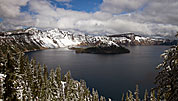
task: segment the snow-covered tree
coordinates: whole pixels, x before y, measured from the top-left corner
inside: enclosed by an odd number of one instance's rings
[[[134,93],[136,98],[135,99],[136,101],[140,101],[139,96],[139,89],[137,84],[136,87],[135,93]]]
[[[144,101],[149,101],[149,97],[147,89],[145,91],[144,97]]]
[[[156,78],[155,82],[157,86],[157,89],[160,89],[160,95],[161,99],[166,99],[168,101],[178,101],[178,46],[172,46],[172,47],[164,52],[161,56],[164,60],[163,61],[160,65],[156,66],[158,67],[156,68],[160,70],[159,73]]]
[[[9,50],[6,57],[6,61],[5,66],[6,66],[4,74],[6,75],[4,82],[3,88],[4,86],[4,92],[3,97],[4,95],[4,100],[9,101],[7,100],[12,101],[13,101],[17,100],[16,89],[14,83],[15,79],[16,81],[16,75],[17,77],[15,70],[16,66],[17,68],[16,62],[14,56],[12,56],[12,52],[11,54]]]

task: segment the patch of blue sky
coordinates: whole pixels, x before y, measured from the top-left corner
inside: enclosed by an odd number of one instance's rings
[[[23,6],[20,7],[20,11],[22,12],[26,12],[29,11],[29,4],[27,2],[27,5]]]
[[[90,13],[91,12],[95,12],[99,10],[99,7],[102,2],[102,0],[71,0],[71,2],[58,2],[55,0],[50,0],[50,3],[55,6],[59,8],[64,8],[65,9],[77,11],[81,11]],[[69,6],[66,6],[67,3]]]
[[[38,14],[38,13],[30,11],[29,8],[29,4],[27,2],[27,5],[23,6],[20,7],[20,11],[23,12],[27,12],[31,15],[35,15]]]
[[[3,20],[3,18],[0,18],[0,22],[4,21]]]

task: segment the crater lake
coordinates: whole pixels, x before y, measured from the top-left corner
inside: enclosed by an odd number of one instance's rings
[[[162,61],[163,60],[159,57],[164,51],[164,50],[169,48],[171,46],[131,46],[126,48],[130,49],[130,53],[126,54],[105,55],[99,54],[84,54],[86,53],[78,54],[74,51],[66,48],[50,49],[32,52],[27,53],[25,54],[29,56],[29,58],[34,58],[41,64],[46,64],[49,70],[53,68],[55,69],[58,66],[60,66],[64,75],[67,71],[71,71],[72,77],[72,78],[76,80],[80,80],[81,79],[86,81],[87,85],[90,89],[94,88],[98,91],[100,95],[110,98],[115,101],[120,101],[122,96],[122,93],[126,93],[129,90],[133,92],[135,91],[135,87],[137,83],[139,86],[140,97],[143,98],[143,96],[145,89],[150,89],[154,87],[154,79],[156,75],[159,71],[155,69],[157,65],[161,63]]]

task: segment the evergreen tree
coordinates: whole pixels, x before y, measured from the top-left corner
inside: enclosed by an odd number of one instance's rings
[[[128,91],[126,94],[126,100],[124,101],[130,101],[128,94]]]
[[[172,47],[164,52],[161,56],[164,59],[163,62],[156,68],[160,70],[158,75],[157,76],[155,80],[156,86],[157,84],[157,89],[160,89],[160,95],[162,99],[161,99],[162,101],[163,97],[167,97],[165,99],[168,101],[178,101],[178,81],[177,83],[178,79],[178,46],[172,46]]]
[[[92,101],[99,101],[99,99],[98,92],[94,90],[94,87],[92,90],[92,94],[93,98],[92,96]]]
[[[41,89],[43,82],[42,77],[43,79],[42,73],[43,75],[42,70],[42,68],[40,64],[38,63],[37,69],[36,73],[37,71],[36,75],[37,73],[37,84],[35,84],[39,87],[37,89],[36,87],[38,94],[37,95],[40,100],[42,97],[42,87]]]
[[[134,101],[134,98],[131,91],[129,89],[129,99],[130,101]]]
[[[150,101],[156,101],[155,92],[155,90],[153,88],[151,91]]]
[[[43,68],[43,75],[42,82],[43,80],[42,84],[42,88],[41,86],[42,92],[41,93],[42,97],[42,101],[47,100],[49,99],[49,95],[48,97],[49,91],[49,87],[48,78],[48,74],[46,65],[44,65]]]
[[[64,78],[65,78],[64,82],[65,80],[68,84],[71,78],[71,72],[69,71],[65,74]]]
[[[139,90],[138,85],[136,85],[136,89],[135,93],[134,93],[136,98],[135,99],[136,101],[140,101],[139,96]]]
[[[56,101],[57,99],[57,89],[58,91],[57,86],[58,88],[57,83],[55,77],[55,73],[53,69],[51,69],[49,79],[49,86],[50,90],[49,94],[50,96],[50,100],[52,100]]]
[[[6,68],[5,72],[6,71],[4,74],[6,75],[4,82],[5,82],[3,86],[4,86],[4,95],[3,93],[4,99],[5,101],[10,100],[10,101],[14,100],[13,101],[17,100],[16,89],[14,86],[14,81],[16,80],[16,76],[15,69],[16,65],[15,62],[16,64],[14,57],[11,55],[13,54],[8,51],[6,58],[7,56],[7,58],[5,66],[6,64]]]
[[[106,101],[105,97],[101,96],[100,99],[100,101]]]
[[[56,74],[56,81],[59,87],[61,84],[61,68],[59,67],[58,66],[55,72]]]
[[[145,91],[144,97],[144,101],[149,101],[149,97],[147,89]]]
[[[27,58],[25,58],[23,53],[20,52],[21,53],[15,55],[18,55],[17,66],[15,69],[16,74],[17,73],[16,77],[16,81],[14,83],[15,88],[17,88],[16,93],[18,99],[24,99],[24,101],[27,94],[25,87],[26,88],[25,82],[26,78],[24,74],[27,74],[25,72],[26,64],[26,60],[25,59]]]
[[[161,89],[158,89],[157,94],[157,101],[161,101],[160,90]]]
[[[38,98],[38,87],[37,83],[38,85],[37,75],[38,77],[37,68],[36,60],[32,59],[34,60],[31,60],[32,76],[31,87],[32,93],[33,97],[32,95],[33,100],[37,100]]]
[[[123,92],[121,101],[124,101],[124,94]]]
[[[64,99],[63,98],[62,90],[61,77],[61,68],[59,67],[58,66],[55,72],[56,76],[55,78],[57,83],[57,98],[60,100]]]

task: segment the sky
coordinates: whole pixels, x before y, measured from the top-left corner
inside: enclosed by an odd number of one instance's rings
[[[159,36],[174,37],[178,29],[178,0],[0,0],[0,30],[3,31],[33,26],[42,29],[56,28],[65,29],[73,29],[77,30],[91,34],[118,34],[130,32],[133,32],[140,35],[151,36]]]

